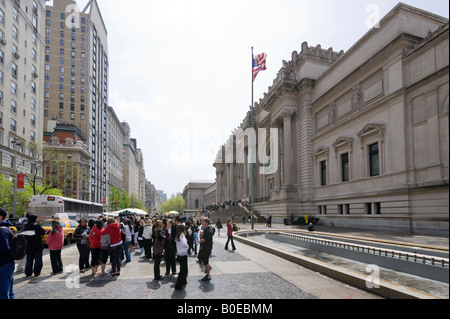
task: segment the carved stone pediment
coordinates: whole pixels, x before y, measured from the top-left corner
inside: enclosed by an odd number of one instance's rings
[[[367,123],[362,130],[357,133],[359,134],[357,134],[360,139],[365,137],[369,135],[376,134],[380,135],[380,137],[383,137],[384,136],[385,126],[386,128],[385,124],[377,123]]]
[[[328,157],[330,148],[326,146],[319,146],[315,151],[314,153],[315,157],[321,156],[322,155],[326,155],[324,156]]]
[[[340,136],[332,145],[333,148],[335,149],[341,146],[347,146],[351,147],[354,139],[351,137],[344,136]]]

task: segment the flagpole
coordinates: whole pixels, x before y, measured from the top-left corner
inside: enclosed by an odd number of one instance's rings
[[[251,229],[254,230],[254,164],[250,162],[251,186]],[[252,133],[255,125],[254,120],[254,85],[253,74],[254,64],[253,66],[254,61],[253,46],[251,47],[252,57],[252,68],[251,77],[252,81],[251,98],[251,125]]]

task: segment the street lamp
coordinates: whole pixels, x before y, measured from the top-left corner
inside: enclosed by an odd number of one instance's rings
[[[17,166],[17,151],[16,146],[22,146],[22,143],[20,143],[18,138],[13,138],[11,142],[14,146],[13,145],[14,153],[14,168],[13,166],[14,172],[14,190],[13,209],[13,217],[15,220],[16,216],[16,207],[17,187],[17,173],[18,175]]]

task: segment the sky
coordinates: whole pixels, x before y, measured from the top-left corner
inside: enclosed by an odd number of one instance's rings
[[[97,0],[108,32],[108,39],[110,71],[109,103],[114,109],[120,120],[130,123],[132,137],[137,139],[138,146],[143,152],[146,178],[169,196],[181,192],[190,180],[215,180],[215,169],[212,165],[221,145],[225,143],[232,131],[241,124],[251,104],[251,47],[256,55],[263,52],[267,54],[267,70],[259,73],[254,85],[254,101],[258,101],[272,84],[284,60],[289,61],[294,50],[300,53],[302,44],[305,40],[311,46],[321,45],[324,50],[332,47],[334,51],[347,50],[365,34],[369,31],[376,21],[385,16],[399,2],[389,0],[173,0]],[[448,18],[449,6],[447,0],[404,0],[405,3]],[[88,0],[77,0],[78,6],[83,9]]]

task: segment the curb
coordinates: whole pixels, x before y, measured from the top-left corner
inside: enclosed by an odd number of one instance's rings
[[[389,299],[442,299],[442,298],[411,288],[396,284],[380,279],[378,288],[369,288],[367,284],[367,279],[369,275],[361,273],[305,256],[301,256],[265,245],[241,236],[245,236],[249,233],[253,234],[266,233],[263,231],[239,231],[234,238],[238,241],[290,261],[304,267],[340,281],[355,287]]]

